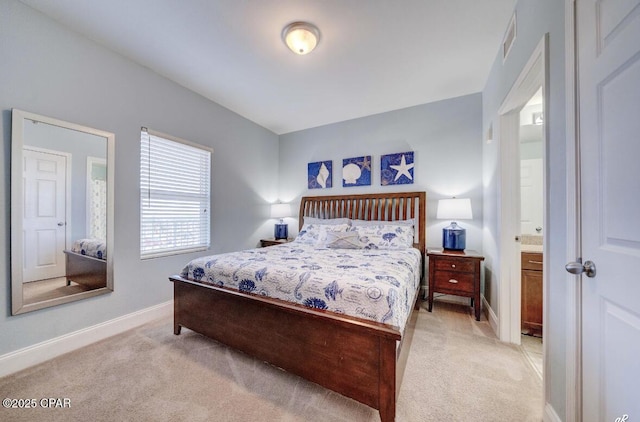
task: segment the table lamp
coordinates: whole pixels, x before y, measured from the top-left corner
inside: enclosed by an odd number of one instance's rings
[[[460,251],[465,249],[466,245],[466,230],[458,225],[455,220],[468,219],[472,219],[472,211],[470,199],[466,198],[463,199],[453,198],[451,199],[443,199],[438,201],[437,214],[436,218],[452,220],[451,224],[443,229],[443,248],[446,250],[456,250]]]
[[[274,236],[276,240],[288,238],[288,224],[284,223],[283,218],[287,217],[291,215],[291,211],[290,204],[282,203],[271,204],[271,218],[275,218],[279,219],[279,223],[276,223],[274,229]]]

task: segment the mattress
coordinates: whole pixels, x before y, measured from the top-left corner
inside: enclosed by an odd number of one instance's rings
[[[74,241],[72,246],[71,251],[83,255],[94,257],[100,259],[106,260],[107,256],[106,247],[106,242],[101,239],[93,239],[88,238],[84,239],[79,239]]]
[[[312,245],[294,242],[281,245],[197,258],[188,263],[182,271],[181,277],[205,284],[225,287],[300,304],[308,307],[325,310],[392,325],[403,332],[414,301],[421,275],[421,254],[416,248],[395,250],[339,249],[318,248]]]

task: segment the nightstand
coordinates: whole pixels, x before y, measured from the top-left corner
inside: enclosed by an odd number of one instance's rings
[[[261,239],[260,241],[261,247],[265,247],[283,244],[286,243],[290,242],[294,239],[281,239],[277,240],[273,238],[269,238],[271,239]]]
[[[474,308],[476,321],[480,321],[481,309],[480,291],[481,269],[481,262],[485,258],[473,250],[458,251],[444,250],[430,250],[426,253],[429,259],[429,280],[428,303],[428,311],[431,312],[433,304],[433,295],[437,292],[451,295],[462,296],[471,298],[471,304]]]

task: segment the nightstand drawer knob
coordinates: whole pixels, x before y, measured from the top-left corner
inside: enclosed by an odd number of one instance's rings
[[[450,282],[448,283],[457,284],[458,282],[458,280],[452,279],[447,280]]]
[[[456,268],[456,265],[454,264],[451,265],[452,268]]]

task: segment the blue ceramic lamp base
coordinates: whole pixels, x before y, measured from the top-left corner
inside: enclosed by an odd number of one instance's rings
[[[452,222],[449,226],[443,229],[443,248],[447,250],[452,250],[461,251],[466,248],[466,230],[458,226],[456,222]]]
[[[274,227],[274,236],[276,240],[285,239],[289,238],[288,237],[288,224],[281,223],[277,223]]]

